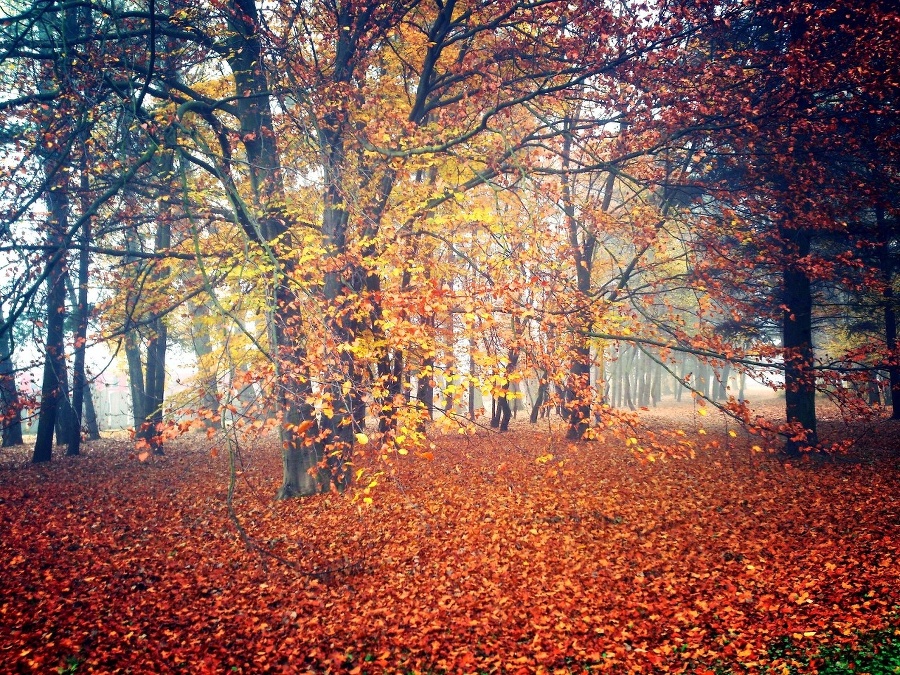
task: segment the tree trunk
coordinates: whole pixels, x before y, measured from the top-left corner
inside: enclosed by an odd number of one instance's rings
[[[209,306],[205,302],[189,303],[191,314],[191,340],[197,363],[199,385],[201,389],[199,405],[205,415],[210,415],[206,418],[208,427],[216,427],[219,413],[218,383],[215,369],[209,361],[210,357],[213,352],[213,346],[209,330],[211,312]]]
[[[569,424],[566,437],[571,440],[581,440],[591,424],[591,406],[593,394],[590,384],[591,356],[586,334],[590,325],[590,315],[576,317],[573,329],[573,345],[565,398],[567,420]],[[568,237],[576,274],[576,288],[578,301],[587,304],[591,286],[591,275],[596,239],[588,228],[583,228],[577,217],[574,199],[574,178],[565,173],[562,189],[562,199]],[[563,171],[567,172],[571,164],[572,132],[573,121],[567,118],[562,151]],[[606,183],[602,209],[605,213],[609,207],[615,174],[610,173]]]
[[[258,5],[250,0],[233,0],[225,5],[230,33],[228,59],[237,95],[233,104],[241,126],[241,142],[245,151],[253,201],[253,216],[242,215],[242,225],[248,236],[271,252],[273,272],[270,290],[270,309],[265,313],[276,379],[276,404],[283,417],[280,432],[283,466],[282,484],[277,493],[278,498],[312,495],[327,489],[327,481],[320,480],[324,451],[318,439],[321,431],[313,409],[305,400],[312,395],[310,373],[306,370],[304,349],[301,336],[295,335],[296,299],[288,284],[295,271],[292,255],[293,247],[287,220],[281,208],[284,203],[284,188],[272,111],[271,95],[264,69],[260,39],[260,20]],[[232,199],[240,204],[241,197],[233,187]]]
[[[433,357],[429,357],[424,360],[422,369],[419,373],[418,377],[417,398],[424,410],[425,419],[429,420],[433,420],[434,414],[434,391],[435,387],[434,374],[434,370],[435,362]]]
[[[517,366],[519,358],[519,350],[516,348],[510,348],[508,354],[508,364],[505,370],[505,384],[503,385],[500,393],[496,400],[496,425],[491,425],[498,427],[501,432],[508,431],[510,421],[512,417],[512,409],[509,400],[512,390],[509,379]],[[516,336],[514,328],[514,337],[518,337]]]
[[[684,390],[685,390],[684,381],[686,366],[686,358],[683,354],[679,354],[676,358],[676,361],[674,370],[678,376],[679,380],[674,386],[674,398],[676,402],[681,402]]]
[[[530,415],[529,420],[531,424],[536,424],[538,420],[540,412],[545,404],[548,397],[548,391],[549,385],[546,378],[548,373],[545,370],[539,377],[537,392],[535,396],[534,401]]]
[[[97,440],[101,439],[98,420],[94,403],[93,389],[87,381],[84,387],[84,392],[83,396],[84,402],[84,417],[88,438],[91,440]]]
[[[894,262],[891,249],[891,235],[886,221],[884,207],[878,205],[876,209],[876,217],[878,232],[879,261],[883,280],[885,284],[883,295],[885,338],[889,359],[887,368],[892,410],[891,419],[900,419],[900,352],[898,354],[896,300],[893,288],[894,272]]]
[[[145,398],[145,418],[138,436],[147,442],[154,455],[164,455],[164,450],[161,436],[163,417],[165,374],[165,361],[167,345],[167,328],[164,321],[160,317],[156,317],[149,325],[150,334],[147,345],[145,380],[144,388]]]
[[[635,363],[637,347],[629,347],[627,356],[628,360],[628,365],[623,368],[623,405],[625,405],[632,411],[636,410],[636,406],[633,398],[632,389],[632,377],[635,371]]]
[[[725,363],[719,376],[716,380],[716,392],[715,401],[726,401],[728,397],[728,381],[730,377],[732,368],[731,363]]]
[[[62,252],[63,234],[67,230],[68,216],[68,183],[65,172],[60,171],[47,195],[47,203],[50,216],[48,239],[49,256],[47,281],[48,287],[47,295],[46,352],[43,374],[37,438],[34,449],[33,463],[50,461],[52,457],[53,440],[61,399],[65,394],[61,377],[64,367],[65,271],[65,256],[53,261],[53,256]]]
[[[2,424],[2,447],[9,447],[22,444],[23,442],[21,419],[21,403],[15,378],[15,370],[12,355],[13,350],[12,339],[13,326],[11,322],[0,334],[0,424]],[[0,312],[0,326],[5,323],[1,310]]]
[[[62,358],[59,368],[60,395],[59,402],[59,407],[55,425],[56,437],[56,445],[67,445],[67,455],[69,453],[68,448],[72,447],[75,437],[80,435],[80,429],[70,396],[70,391],[66,359]]]
[[[803,258],[809,254],[811,245],[809,233],[802,229],[789,230],[782,226],[782,237],[797,250],[787,252],[789,259],[783,270],[783,294],[782,343],[784,354],[786,414],[787,423],[799,426],[798,433],[787,440],[784,450],[789,455],[795,456],[816,446],[818,442],[816,426],[815,387],[815,376],[813,370],[812,317],[813,300],[810,280],[803,268]]]
[[[470,421],[474,422],[475,418],[475,388],[473,380],[474,380],[475,369],[474,346],[473,342],[470,338],[469,347],[469,367],[468,406],[468,416]]]
[[[77,303],[73,304],[77,323],[75,331],[75,355],[73,367],[72,386],[72,410],[74,414],[77,433],[73,434],[69,441],[67,455],[80,455],[82,421],[84,406],[85,392],[88,387],[86,375],[86,347],[88,322],[89,318],[88,299],[89,257],[88,248],[91,236],[90,222],[88,221],[83,225],[82,234],[82,243],[79,253],[78,292]]]
[[[70,438],[66,454],[71,456],[80,455],[81,435],[85,396],[90,400],[90,395],[86,375],[86,362],[87,332],[89,319],[88,294],[89,272],[89,247],[92,236],[92,221],[88,219],[83,223],[80,238],[77,298],[74,291],[70,286],[71,303],[76,321],[74,345],[75,351],[72,379],[72,409],[77,432]],[[81,134],[80,144],[80,201],[82,214],[86,212],[89,207],[89,170],[87,140],[87,131]],[[71,279],[67,274],[67,279],[71,284]]]
[[[147,416],[144,386],[143,366],[141,357],[140,338],[137,330],[133,329],[126,330],[124,347],[126,358],[132,406],[132,416],[135,433],[138,432]]]

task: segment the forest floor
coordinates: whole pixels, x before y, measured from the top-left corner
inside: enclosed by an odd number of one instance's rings
[[[123,440],[96,441],[83,456],[30,466],[25,453],[0,450],[0,672],[375,673],[613,672],[720,674],[816,672],[832,653],[847,661],[845,672],[899,672],[866,670],[862,661],[900,639],[900,460],[900,425],[884,420],[848,430],[825,420],[824,435],[857,434],[851,453],[827,462],[790,462],[752,448],[761,441],[685,409],[664,408],[644,414],[650,427],[675,427],[697,441],[696,455],[645,461],[622,441],[564,442],[557,429],[518,423],[510,433],[436,437],[434,450],[379,463],[366,456],[358,462],[370,475],[346,494],[275,502],[281,464],[273,438],[261,438],[239,448],[232,518],[228,510],[229,452],[212,453],[204,436],[186,436],[171,445],[165,457],[141,461]]]

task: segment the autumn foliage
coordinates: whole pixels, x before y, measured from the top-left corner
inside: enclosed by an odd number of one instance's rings
[[[364,456],[361,462],[373,476],[343,495],[322,495],[306,501],[272,501],[280,470],[270,439],[237,448],[233,520],[228,511],[228,458],[184,438],[166,457],[141,461],[116,442],[92,444],[86,457],[39,466],[21,466],[8,458],[0,475],[0,527],[5,569],[0,581],[0,669],[4,672],[402,672],[623,672],[746,673],[815,672],[815,656],[825,644],[852,649],[872,631],[898,629],[900,595],[898,474],[896,461],[872,436],[838,464],[786,463],[752,449],[755,440],[695,417],[691,437],[699,440],[696,458],[643,462],[619,444],[578,443],[527,430],[443,437],[428,454],[401,456],[386,465]],[[670,424],[665,418],[650,421],[655,429]]]

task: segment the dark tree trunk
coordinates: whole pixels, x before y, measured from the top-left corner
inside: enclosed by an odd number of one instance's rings
[[[377,372],[379,384],[384,388],[385,394],[378,402],[378,429],[380,433],[385,433],[395,428],[396,424],[398,398],[402,398],[403,390],[403,374],[404,356],[402,350],[395,350],[394,352],[383,355],[378,361]],[[355,421],[356,427],[362,427],[364,423],[365,407],[360,403],[357,407],[358,411]]]
[[[787,440],[784,450],[789,455],[799,455],[802,451],[812,449],[818,444],[815,399],[815,377],[813,369],[812,316],[813,299],[810,280],[803,268],[803,258],[809,254],[811,245],[809,233],[802,229],[790,229],[782,227],[782,235],[787,241],[790,249],[787,253],[789,260],[783,269],[783,295],[782,344],[784,352],[786,416],[787,423],[799,426],[799,432]]]
[[[423,367],[418,376],[417,398],[423,407],[425,416],[427,420],[433,420],[434,410],[434,391],[435,387],[434,374],[435,360],[431,357],[424,360]]]
[[[75,417],[75,423],[80,430],[87,430],[87,435],[90,440],[98,440],[100,436],[99,427],[93,399],[92,390],[88,379],[85,361],[86,353],[86,340],[88,316],[83,315],[81,306],[87,307],[86,292],[83,300],[74,294],[74,289],[69,286],[70,303],[75,308],[76,328],[76,348],[73,369],[72,410]],[[76,455],[80,452],[73,452],[71,448],[67,451],[67,455]],[[78,433],[79,449],[82,434]],[[87,282],[84,287],[87,291]],[[81,349],[77,345],[82,345]],[[76,400],[80,397],[81,401]]]
[[[61,377],[64,367],[65,271],[65,260],[63,250],[63,233],[67,230],[68,214],[68,184],[64,172],[60,172],[46,198],[50,217],[48,240],[49,253],[47,282],[48,286],[47,296],[46,351],[42,383],[37,437],[33,455],[34,463],[50,461],[52,457],[53,437],[62,399],[65,394]]]
[[[312,394],[310,387],[311,375],[304,366],[305,354],[295,330],[296,298],[287,283],[295,271],[291,257],[292,243],[287,221],[280,208],[284,201],[284,189],[272,112],[271,97],[263,64],[260,36],[260,20],[258,6],[249,0],[233,0],[224,6],[230,31],[228,60],[234,79],[235,91],[239,94],[233,104],[241,126],[241,141],[246,155],[255,212],[258,219],[259,230],[247,219],[242,220],[242,226],[249,237],[272,252],[272,265],[281,271],[274,281],[270,296],[274,308],[266,317],[276,376],[276,405],[282,416],[280,434],[282,446],[283,476],[277,498],[311,495],[327,489],[328,481],[322,479],[323,449],[318,439],[322,431],[312,408],[305,400]],[[240,201],[236,186],[232,186],[234,202]]]
[[[897,338],[897,315],[896,311],[897,303],[893,289],[894,271],[894,262],[891,249],[891,237],[885,216],[885,209],[879,205],[876,209],[876,216],[878,231],[879,259],[882,275],[885,285],[883,295],[885,333],[886,345],[890,358],[887,368],[892,410],[891,419],[900,419],[900,355],[897,351],[898,347]]]
[[[59,376],[61,391],[55,428],[56,434],[56,444],[68,446],[66,454],[70,454],[68,448],[71,447],[76,436],[80,436],[80,429],[70,396],[71,390],[69,386],[68,369],[65,358],[63,358],[60,365]]]
[[[132,406],[132,416],[135,432],[139,431],[147,417],[145,397],[143,368],[141,356],[140,336],[135,328],[126,331],[124,348],[126,357]]]
[[[90,400],[86,372],[87,331],[89,319],[88,294],[89,270],[89,247],[92,236],[91,220],[87,219],[83,224],[80,238],[77,298],[70,287],[71,303],[76,322],[74,344],[75,352],[72,379],[72,409],[76,431],[70,438],[66,454],[72,456],[80,455],[81,435],[85,395],[86,391]],[[80,166],[81,209],[84,214],[89,206],[88,194],[89,186],[86,134],[82,134],[80,146]]]
[[[161,316],[154,315],[149,318],[146,329],[147,338],[146,357],[141,359],[141,336],[135,328],[126,326],[125,350],[128,367],[136,438],[144,442],[153,454],[160,455],[164,453],[160,432],[163,418],[165,375],[165,362],[167,342],[167,328]],[[165,221],[158,225],[154,250],[161,251],[170,247],[170,225]],[[129,314],[127,321],[132,323],[139,298],[131,298],[126,310]],[[153,278],[157,280],[166,274],[164,270],[152,273]],[[129,240],[128,247],[134,246],[134,240]]]
[[[150,335],[147,345],[146,368],[144,390],[145,394],[146,416],[138,436],[148,443],[153,454],[164,455],[164,450],[161,437],[163,414],[165,376],[165,361],[167,345],[167,327],[161,318],[157,317],[149,325]]]
[[[499,427],[500,432],[507,432],[512,416],[512,408],[510,404],[510,398],[512,394],[512,388],[509,379],[513,372],[514,373],[518,363],[519,357],[519,350],[515,348],[511,348],[508,353],[508,364],[505,370],[505,383],[495,400],[495,408],[491,426],[495,428]]]
[[[88,300],[89,258],[88,248],[91,236],[90,222],[88,221],[83,225],[82,234],[82,243],[79,253],[78,292],[77,302],[74,308],[77,323],[75,333],[75,355],[73,367],[72,386],[72,409],[75,419],[76,431],[69,440],[67,455],[80,455],[82,421],[84,406],[85,392],[88,388],[86,373],[86,344],[89,315]]]
[[[8,447],[23,444],[21,418],[21,404],[15,379],[15,370],[12,358],[13,347],[12,340],[13,326],[11,322],[0,334],[0,424],[2,424],[2,447]],[[2,313],[0,311],[0,327],[5,323]]]
[[[590,316],[578,316],[573,327],[573,347],[565,396],[566,416],[569,424],[566,437],[571,440],[579,440],[583,438],[591,423],[592,390],[590,384],[591,357],[586,335],[590,324]],[[574,200],[574,178],[566,174],[562,188],[562,199],[568,237],[576,274],[576,289],[579,302],[587,303],[591,287],[591,272],[597,239],[589,228],[583,228],[577,216]],[[568,171],[571,164],[572,133],[569,131],[574,123],[570,119],[566,121],[567,130],[563,138],[562,160],[564,171]],[[609,208],[614,180],[614,174],[610,173],[606,183],[602,209],[605,213]]]
[[[548,397],[548,389],[549,385],[546,379],[547,373],[545,372],[540,375],[537,389],[529,419],[531,424],[536,424],[543,406],[544,406]]]

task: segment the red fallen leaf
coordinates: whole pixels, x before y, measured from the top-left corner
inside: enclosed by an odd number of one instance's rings
[[[139,461],[144,462],[150,457],[150,453],[148,451],[144,451],[140,453],[139,452],[138,457]]]

